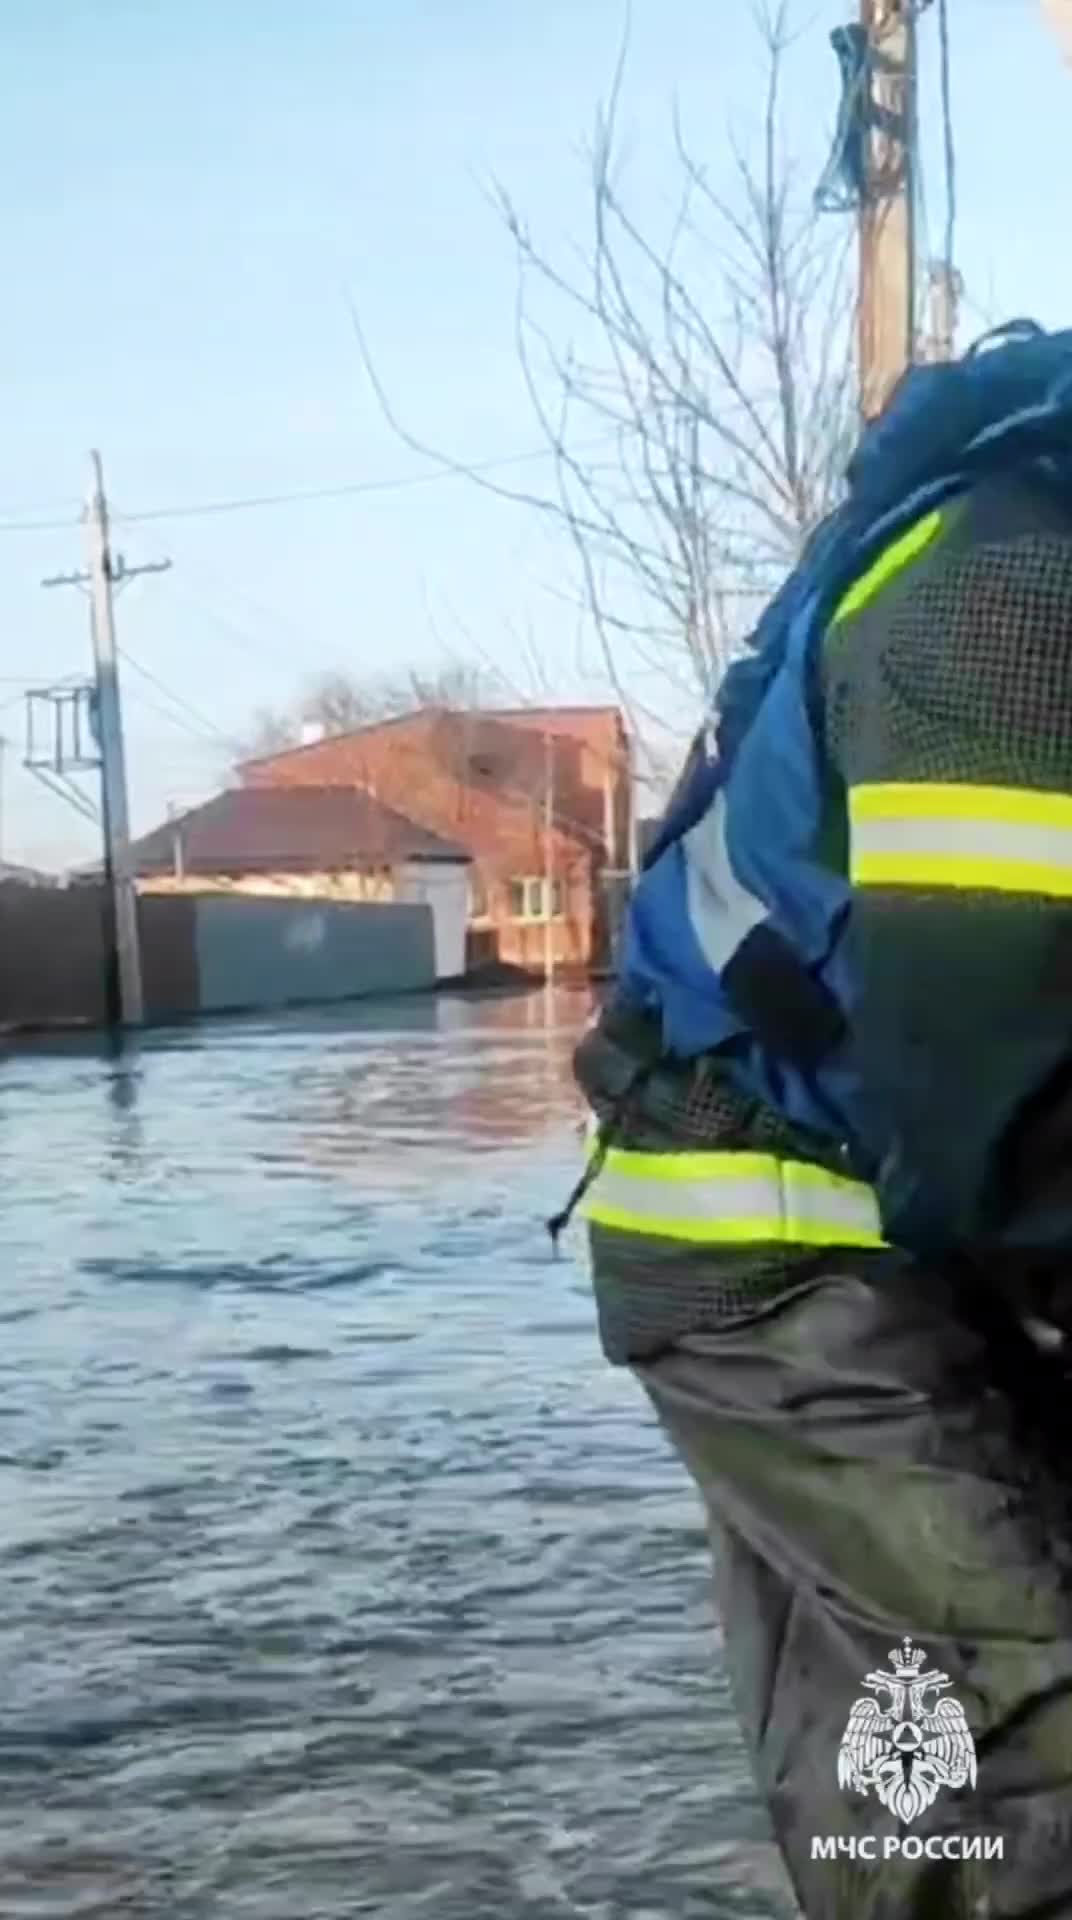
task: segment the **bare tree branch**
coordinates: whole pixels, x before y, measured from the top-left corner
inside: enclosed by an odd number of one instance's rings
[[[507,191],[496,184],[492,198],[517,253],[515,340],[522,380],[553,464],[554,484],[545,493],[506,486],[429,447],[397,419],[351,306],[358,348],[382,411],[405,445],[500,497],[533,509],[567,534],[575,557],[583,608],[599,645],[603,670],[640,736],[644,734],[633,675],[656,673],[687,700],[709,693],[750,632],[755,603],[773,589],[837,498],[854,425],[849,254],[843,231],[816,216],[810,193],[797,191],[781,115],[784,64],[792,39],[788,0],[760,0],[752,10],[767,70],[761,112],[748,145],[728,137],[717,173],[696,154],[676,114],[672,134],[680,182],[665,235],[628,198],[618,164],[619,126],[629,44],[628,20],[588,156],[590,229],[586,251],[565,264],[543,249]]]

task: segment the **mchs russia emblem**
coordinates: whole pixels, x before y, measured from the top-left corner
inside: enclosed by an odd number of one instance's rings
[[[872,1792],[903,1823],[911,1822],[932,1805],[943,1788],[975,1787],[977,1767],[974,1743],[962,1705],[944,1692],[953,1684],[947,1675],[935,1669],[925,1670],[926,1654],[908,1638],[888,1655],[891,1671],[871,1671],[861,1684],[877,1697],[860,1697],[852,1706],[838,1755],[838,1784],[843,1790],[865,1794]]]

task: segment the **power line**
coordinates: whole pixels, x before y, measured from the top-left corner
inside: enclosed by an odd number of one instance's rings
[[[284,660],[282,652],[266,646],[262,634],[255,634],[230,615],[224,613],[183,588],[177,587],[173,576],[170,582],[170,590],[180,606],[189,608],[198,618],[209,622],[247,657],[254,657],[263,665],[266,654],[273,656],[277,664],[287,672],[293,671],[296,647],[300,651],[304,643],[296,633],[292,637]],[[259,615],[262,619],[277,620],[279,616],[266,607],[259,607]],[[237,590],[232,583],[222,583],[222,591],[233,593]],[[208,572],[198,563],[198,572]],[[187,570],[185,560],[183,566],[184,576]]]
[[[263,666],[266,655],[284,671],[293,672],[296,655],[293,647],[284,660],[281,644],[278,652],[273,644],[266,648],[263,636],[256,635],[195,595],[173,587],[172,592],[181,606],[186,606],[200,619],[208,622],[230,642],[246,658],[254,658]]]
[[[948,8],[948,0],[939,0],[938,9],[941,84],[946,186],[946,201],[945,265],[950,276],[954,273],[957,206],[956,152],[951,89],[951,53]]]
[[[78,527],[81,523],[81,517],[76,515],[62,519],[27,521],[15,520],[0,522],[0,533],[24,533],[63,530]]]
[[[47,501],[19,504],[8,504],[0,506],[0,518],[7,520],[24,520],[28,515],[31,519],[58,513],[62,507],[78,515],[81,504],[76,496],[52,497]]]
[[[428,473],[348,483],[337,486],[295,490],[271,494],[246,496],[138,510],[116,515],[117,520],[126,523],[205,516],[270,507],[401,491],[428,485],[444,478],[465,477],[555,458],[555,449],[548,447],[467,464],[445,464]],[[592,451],[607,444],[604,438],[576,451]],[[0,531],[14,530],[0,527]]]
[[[184,718],[182,714],[168,708],[144,692],[139,686],[135,685],[128,690],[136,702],[180,731],[203,751],[208,747],[218,750],[222,743]]]
[[[347,483],[336,486],[289,490],[271,494],[240,496],[113,513],[113,521],[122,524],[209,516],[249,510],[396,492],[429,485],[445,478],[461,478],[480,475],[515,466],[538,463],[556,457],[554,448],[546,447],[470,463],[446,462],[427,473]],[[61,519],[32,520],[0,519],[0,535],[61,530],[81,525],[80,515]],[[595,451],[612,443],[604,437],[576,449],[578,454]]]
[[[263,647],[263,636],[258,629],[266,621],[276,629],[276,637],[286,649],[286,664],[292,667],[295,648],[302,649],[307,643],[307,632],[299,627],[295,620],[267,601],[251,594],[248,587],[239,585],[233,577],[223,576],[208,568],[198,556],[193,566],[194,581],[202,581],[209,595],[241,603],[243,610],[240,616],[231,611],[222,611],[216,607],[208,608],[203,601],[186,595],[191,606],[214,620],[226,621],[232,633],[261,651]],[[249,624],[251,614],[259,625],[255,635]],[[183,561],[184,580],[190,577],[190,567]]]
[[[229,746],[233,743],[228,736],[194,706],[172,690],[168,685],[147,668],[125,648],[118,648],[122,660],[148,683],[192,719],[200,731],[202,738],[211,738]],[[177,715],[168,715],[176,720],[176,724],[180,724]],[[185,726],[190,730],[188,719]]]

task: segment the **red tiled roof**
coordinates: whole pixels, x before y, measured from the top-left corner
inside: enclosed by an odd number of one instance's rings
[[[390,865],[410,859],[465,862],[470,856],[456,844],[422,828],[357,788],[334,786],[257,786],[231,789],[137,840],[132,850],[136,874],[146,875],[174,869],[178,839],[184,871],[203,874],[260,871],[325,871],[372,865]]]

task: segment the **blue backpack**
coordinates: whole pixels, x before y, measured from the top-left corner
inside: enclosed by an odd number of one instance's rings
[[[851,896],[848,880],[817,859],[825,789],[817,679],[821,643],[839,601],[883,553],[924,515],[989,476],[1019,468],[1044,469],[1072,488],[1072,330],[1048,335],[1031,322],[1018,322],[983,340],[960,361],[910,369],[881,418],[867,429],[849,468],[847,500],[814,534],[796,569],[764,614],[752,638],[752,651],[724,676],[713,721],[713,752],[699,753],[650,850],[626,917],[618,975],[619,998],[660,1017],[664,1053],[684,1060],[716,1048],[739,1086],[801,1126],[848,1146],[860,1173],[872,1173],[882,1153],[881,1126],[868,1111],[851,1058],[853,995],[842,942]]]

